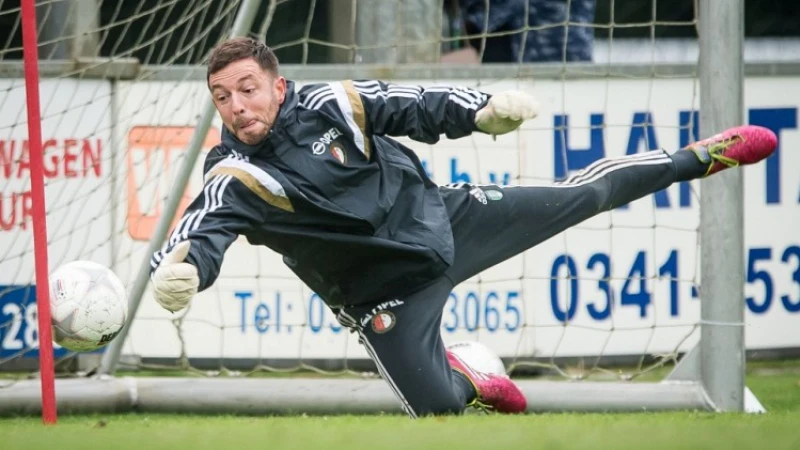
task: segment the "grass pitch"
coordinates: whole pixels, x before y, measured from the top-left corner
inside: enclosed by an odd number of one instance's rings
[[[638,449],[800,449],[800,363],[751,368],[747,383],[768,410],[768,414],[758,415],[686,412],[621,414],[546,414],[522,416],[476,415],[442,418],[430,418],[413,421],[402,416],[271,417],[200,416],[136,414],[61,417],[57,426],[43,427],[39,418],[0,419],[0,449],[148,449],[242,449],[246,448],[291,449],[323,448],[328,449],[490,449]]]

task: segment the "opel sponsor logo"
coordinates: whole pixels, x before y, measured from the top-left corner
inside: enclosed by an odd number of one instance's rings
[[[312,144],[312,153],[315,155],[322,155],[326,150],[328,145],[330,145],[333,140],[342,135],[341,133],[337,128],[333,127],[321,136],[317,141]]]

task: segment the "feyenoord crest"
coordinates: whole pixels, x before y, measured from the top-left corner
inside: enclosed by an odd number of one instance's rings
[[[330,147],[330,151],[332,156],[341,163],[344,164],[346,163],[346,155],[342,147],[334,143],[332,143]]]
[[[392,329],[395,325],[396,321],[395,315],[389,311],[382,311],[373,317],[372,321],[372,328],[374,332],[380,334],[385,333]]]

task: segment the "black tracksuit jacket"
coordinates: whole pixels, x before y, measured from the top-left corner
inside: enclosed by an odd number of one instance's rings
[[[286,97],[270,134],[260,145],[247,145],[223,128],[221,143],[208,152],[204,166],[204,189],[190,205],[162,249],[152,256],[151,269],[156,269],[164,254],[179,242],[189,239],[192,244],[187,261],[198,268],[201,292],[217,279],[225,251],[240,234],[252,244],[266,246],[282,255],[284,263],[331,307],[367,304],[403,296],[442,274],[453,263],[454,249],[449,217],[437,185],[429,179],[414,152],[387,136],[406,136],[425,143],[436,143],[442,134],[455,139],[476,131],[474,120],[476,111],[485,105],[489,95],[468,88],[403,86],[376,81],[348,81],[307,85],[295,93],[294,83],[288,82]]]

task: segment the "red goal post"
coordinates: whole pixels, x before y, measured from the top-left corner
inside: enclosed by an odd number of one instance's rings
[[[21,0],[21,20],[23,37],[28,138],[30,161],[30,177],[35,264],[37,309],[38,326],[42,416],[44,423],[55,424],[57,420],[53,347],[52,338],[49,283],[47,283],[49,270],[48,261],[46,202],[45,197],[39,89],[37,24],[35,4],[34,0]]]

